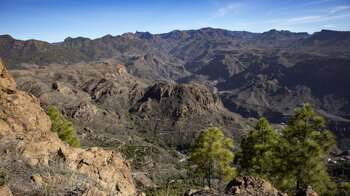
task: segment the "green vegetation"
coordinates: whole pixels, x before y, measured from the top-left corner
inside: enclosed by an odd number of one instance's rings
[[[239,171],[244,175],[255,175],[267,179],[275,186],[282,191],[290,194],[294,194],[298,191],[310,185],[317,192],[322,195],[331,194],[335,187],[326,170],[325,163],[325,154],[329,152],[333,147],[335,143],[335,137],[332,133],[325,129],[326,125],[325,120],[314,112],[310,104],[305,104],[303,108],[297,108],[288,123],[288,126],[283,130],[281,136],[273,132],[271,127],[265,118],[260,119],[255,128],[247,137],[242,140],[242,148],[238,155],[240,164]]]
[[[152,146],[143,146],[139,144],[135,141],[131,141],[130,144],[121,146],[118,150],[126,157],[126,159],[131,161],[131,166],[135,169],[142,169],[144,166],[144,157],[147,156],[151,156],[152,158],[156,158],[159,154],[160,153],[158,149],[156,147]]]
[[[0,186],[2,186],[6,184],[9,180],[9,175],[8,177],[9,172],[7,171],[2,171],[1,169],[0,174]]]
[[[80,147],[80,142],[76,136],[74,134],[74,129],[72,128],[73,124],[72,122],[66,120],[64,117],[58,110],[55,106],[51,106],[48,110],[47,112],[50,118],[52,124],[51,129],[52,132],[56,132],[61,140],[67,142],[70,146],[75,147]]]
[[[350,195],[350,183],[345,182],[341,184],[339,190],[339,195],[343,196]]]
[[[279,134],[275,132],[269,122],[264,118],[259,119],[253,130],[241,141],[241,149],[237,154],[237,169],[240,175],[247,175],[260,177],[269,181],[279,190],[292,195],[309,185],[321,195],[348,195],[350,188],[349,183],[344,183],[336,187],[326,170],[325,163],[325,154],[331,150],[335,143],[335,136],[326,129],[325,120],[314,112],[308,103],[302,108],[297,108],[286,127]],[[190,189],[207,184],[210,187],[230,180],[235,177],[236,173],[232,167],[234,156],[232,151],[234,147],[232,139],[226,138],[220,129],[213,127],[203,132],[195,141],[190,150],[190,156],[188,160],[189,167],[185,167],[185,163],[178,163],[178,169],[188,169],[187,172],[162,179],[151,179],[157,184],[157,188],[144,187],[141,182],[136,182],[137,187],[149,195],[179,195]],[[149,156],[153,159],[159,158],[161,148],[170,153],[174,152],[173,158],[178,156],[175,151],[167,146],[162,142],[145,136],[144,141],[152,145],[146,145],[132,139],[127,145],[118,141],[106,138],[98,139],[101,146],[106,147],[116,148],[129,160],[134,169],[141,170],[144,166],[144,158]],[[73,141],[70,145],[75,145],[75,140],[67,135],[73,135],[78,143],[72,128],[72,123],[67,121],[53,105],[48,111],[52,124],[52,131],[57,132],[61,139],[68,142]]]
[[[330,131],[326,130],[326,122],[321,116],[317,116],[310,104],[305,104],[303,108],[299,108],[295,110],[294,114],[289,121],[287,126],[283,131],[280,144],[281,153],[279,158],[281,159],[280,166],[280,175],[282,179],[278,185],[282,190],[286,190],[288,192],[295,192],[309,185],[311,185],[314,190],[320,194],[330,193],[334,186],[326,170],[325,163],[325,154],[329,152],[335,145],[335,136]]]
[[[225,139],[224,135],[220,129],[213,127],[203,132],[201,136],[197,138],[191,150],[191,155],[189,159],[190,169],[193,170],[194,174],[203,178],[203,180],[206,180],[209,187],[211,187],[211,179],[216,178],[220,180],[225,179],[223,180],[227,181],[231,180],[236,174],[231,165],[234,159],[234,155],[231,150],[234,148],[232,139]]]
[[[198,178],[191,173],[183,173],[185,174],[181,174],[173,175],[166,179],[162,180],[162,181],[157,188],[151,188],[144,191],[146,195],[154,196],[175,195],[184,195],[185,192],[191,189],[196,188],[201,188],[194,185],[197,184],[196,180],[198,180]],[[139,188],[143,189],[144,187],[143,188],[140,182],[139,184],[141,185],[136,187]],[[138,183],[137,181],[136,184]]]
[[[241,151],[237,154],[237,158],[239,162],[238,170],[241,175],[247,175],[263,177],[265,179],[272,179],[273,171],[276,159],[276,153],[275,149],[278,144],[279,140],[279,135],[273,131],[273,129],[265,118],[260,118],[254,129],[241,141]]]

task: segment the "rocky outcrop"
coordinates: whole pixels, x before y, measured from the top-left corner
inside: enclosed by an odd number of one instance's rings
[[[14,80],[9,74],[7,70],[3,65],[2,67],[2,62],[0,58],[0,65],[1,63],[0,70],[0,86],[2,90],[15,90],[16,86],[16,84]]]
[[[39,138],[43,135],[47,135],[49,131],[51,124],[49,119],[42,108],[39,105],[39,100],[34,96],[28,93],[16,90],[16,84],[14,80],[8,73],[5,67],[4,67],[0,61],[0,128],[0,138],[4,139],[11,138],[29,138],[27,139]]]
[[[56,134],[50,131],[51,123],[44,110],[40,107],[38,99],[31,94],[16,90],[16,84],[13,79],[7,72],[1,62],[0,65],[0,151],[4,152],[1,156],[1,168],[8,171],[11,179],[8,185],[14,194],[22,194],[26,195],[31,194],[41,195],[47,193],[55,195],[64,194],[104,195],[107,193],[113,195],[134,195],[136,192],[130,170],[130,164],[123,160],[120,153],[113,151],[106,151],[97,147],[86,149],[73,148],[58,138]]]
[[[173,146],[186,145],[190,143],[193,139],[199,135],[201,130],[204,130],[211,126],[219,126],[227,135],[234,136],[241,136],[246,134],[249,130],[249,126],[241,116],[230,112],[224,107],[218,94],[214,93],[207,87],[197,84],[184,84],[162,83],[158,83],[146,89],[141,99],[132,107],[131,111],[135,123],[143,127],[150,127],[152,131],[149,134],[162,140]]]
[[[12,196],[13,195],[11,190],[10,189],[7,185],[2,185],[4,186],[0,186],[0,195]]]
[[[201,190],[196,189],[192,189],[186,192],[185,195],[186,196],[214,196],[219,195],[217,191],[214,189],[208,188],[210,187],[206,187]]]
[[[225,190],[225,194],[227,194],[237,196],[252,196],[250,195],[259,196],[263,196],[267,195],[276,196],[286,196],[288,195],[280,192],[276,189],[268,182],[260,178],[247,176],[248,177],[243,177],[237,178],[233,180],[226,186]]]
[[[307,187],[299,191],[294,195],[296,196],[318,196],[317,192],[314,191],[311,186],[307,186]]]

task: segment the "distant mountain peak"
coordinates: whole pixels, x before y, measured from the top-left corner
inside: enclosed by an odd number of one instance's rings
[[[0,39],[1,38],[7,39],[14,40],[14,38],[8,34],[4,34],[6,35],[0,35]]]
[[[155,37],[151,34],[151,33],[147,31],[148,32],[140,32],[136,31],[135,35],[140,38],[143,39],[151,39]]]
[[[110,34],[108,34],[102,37],[103,38],[112,38],[114,37]]]
[[[73,39],[72,37],[68,37],[63,41],[66,42],[67,42]]]

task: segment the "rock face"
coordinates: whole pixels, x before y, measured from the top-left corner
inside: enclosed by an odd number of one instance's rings
[[[233,180],[226,186],[225,190],[225,194],[227,194],[237,196],[252,196],[250,195],[259,196],[263,196],[267,195],[276,196],[286,196],[288,195],[280,192],[276,189],[268,182],[260,178],[247,176],[248,177],[243,177],[237,178]]]
[[[14,80],[9,74],[6,68],[3,66],[1,66],[0,69],[0,87],[5,90],[6,89],[10,90],[14,90],[16,88],[16,84]],[[0,64],[2,65],[2,62],[0,58]]]
[[[13,195],[10,189],[7,185],[4,185],[0,187],[0,195],[12,196]]]
[[[11,179],[8,185],[14,194],[22,194],[26,195],[30,194],[43,195],[48,193],[53,195],[64,194],[70,194],[103,195],[102,191],[115,195],[134,195],[136,192],[131,175],[129,163],[123,160],[119,152],[111,151],[106,151],[100,148],[95,147],[88,149],[81,149],[73,148],[59,139],[56,134],[50,131],[51,123],[44,110],[40,107],[38,99],[31,94],[16,90],[16,84],[2,64],[0,62],[0,151],[4,152],[1,156],[1,168],[8,171]]]
[[[167,143],[174,146],[188,145],[193,139],[199,135],[201,130],[204,130],[211,126],[216,126],[223,130],[227,135],[239,137],[248,133],[250,127],[246,124],[241,116],[230,112],[223,105],[219,96],[208,88],[202,85],[196,84],[182,84],[160,83],[149,87],[145,91],[142,97],[130,110],[134,118],[135,123],[139,124],[143,127],[149,127],[148,134],[154,137],[160,138]]]

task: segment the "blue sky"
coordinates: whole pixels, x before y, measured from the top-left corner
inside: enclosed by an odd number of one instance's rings
[[[128,32],[143,31],[148,31],[152,33],[163,33],[177,29],[181,30],[196,29],[207,27],[221,28],[231,30],[244,30],[254,32],[264,32],[272,29],[314,33],[323,29],[350,31],[350,0],[222,0],[127,0],[123,1],[119,0],[0,0],[0,34],[9,34],[15,38],[23,40],[36,39],[52,42],[63,41],[67,36],[76,37],[80,36],[92,38],[102,37],[107,34],[118,35]]]

